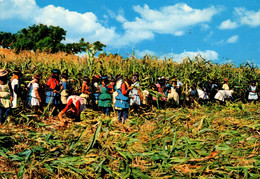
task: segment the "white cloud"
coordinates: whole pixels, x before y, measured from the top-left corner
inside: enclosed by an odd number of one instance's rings
[[[116,18],[117,21],[121,22],[125,22],[126,20],[124,16],[122,15],[118,15]]]
[[[141,58],[143,58],[145,55],[156,56],[156,53],[154,51],[146,50],[143,51],[137,50],[135,52],[136,57]]]
[[[199,9],[194,9],[183,3],[179,3],[171,6],[162,7],[162,8],[158,10],[150,9],[148,5],[144,5],[144,7],[139,6],[134,6],[134,10],[139,13],[141,17],[136,17],[135,21],[129,21],[124,23],[123,26],[126,29],[131,30],[146,31],[150,31],[154,33],[178,35],[180,33],[176,33],[184,30],[191,26],[193,26],[202,23],[211,21],[212,17],[217,14],[219,10],[212,6],[201,10]]]
[[[188,57],[191,59],[193,59],[197,56],[200,56],[206,59],[207,60],[218,60],[218,53],[215,51],[209,50],[193,52],[194,51],[185,51],[179,54],[171,53],[169,53],[161,55],[153,51],[148,50],[140,51],[136,50],[136,56],[139,58],[141,58],[145,56],[146,55],[156,56],[161,59],[165,59],[165,58],[169,59],[171,58],[174,60],[172,61],[182,62],[182,60]]]
[[[206,31],[211,28],[210,27],[208,24],[202,24],[201,27],[201,31]]]
[[[4,0],[0,1],[0,19],[6,19],[15,18],[13,17],[20,19],[30,20],[31,17],[33,17],[33,12],[37,13],[39,9],[40,8],[36,5],[35,0]]]
[[[116,19],[117,21],[122,23],[126,21],[127,21],[124,16],[124,11],[125,10],[121,9],[120,8],[119,13],[116,17]]]
[[[111,17],[115,18],[118,22],[122,24],[123,32],[119,33],[117,32],[115,27],[108,27],[102,24],[95,14],[91,12],[80,13],[75,11],[71,11],[62,7],[51,5],[41,8],[37,5],[35,0],[7,0],[9,1],[0,0],[0,19],[21,19],[34,24],[42,23],[43,24],[63,27],[67,32],[66,38],[70,41],[77,41],[82,37],[91,42],[99,40],[99,41],[114,48],[129,46],[133,46],[135,44],[145,40],[150,40],[154,38],[156,34],[168,34],[176,36],[183,36],[189,27],[209,23],[214,16],[222,10],[213,6],[202,9],[196,9],[191,7],[184,3],[180,3],[170,6],[166,6],[156,9],[151,9],[148,5],[140,6],[139,5],[132,7],[137,14],[137,17],[132,21],[127,20],[124,16],[123,10],[119,10],[118,15],[117,15],[111,11],[109,13]],[[106,23],[109,21],[105,18]]]
[[[171,6],[166,6],[159,9],[152,9],[147,5],[142,6],[144,7],[138,5],[133,7],[134,11],[139,14],[134,21],[128,21],[124,18],[121,20],[123,28],[126,31],[112,44],[114,47],[118,47],[128,45],[130,46],[136,43],[140,42],[144,40],[149,40],[153,39],[156,34],[168,34],[176,36],[182,36],[187,29],[194,26],[211,21],[212,17],[222,10],[213,6],[203,9],[194,9],[184,3],[179,3]]]
[[[36,23],[42,23],[48,25],[56,25],[61,27],[67,30],[67,35],[73,38],[78,40],[82,37],[84,37],[89,41],[95,41],[99,40],[106,44],[114,38],[116,34],[115,33],[115,28],[111,27],[112,28],[106,28],[99,23],[97,17],[91,12],[87,12],[83,14],[74,11],[70,11],[61,7],[56,7],[52,5],[50,5],[45,7],[39,11],[39,15],[34,17]]]
[[[216,45],[224,45],[225,44],[225,40],[222,39],[214,43]]]
[[[203,40],[206,41],[210,40],[214,33],[213,31],[210,31],[208,34]]]
[[[224,45],[230,43],[234,43],[238,42],[239,38],[239,36],[238,35],[234,35],[229,38],[225,40],[223,39],[222,39],[216,42],[215,45]]]
[[[256,12],[248,10],[244,8],[240,8],[242,7],[238,8],[235,8],[235,14],[239,16],[240,20],[240,23],[243,25],[247,25],[253,27],[255,27],[260,26],[260,9]]]
[[[199,51],[195,52],[191,51],[186,51],[180,54],[173,54],[173,56],[172,56],[174,61],[181,61],[185,58],[190,57],[188,58],[193,59],[197,56],[200,56],[206,59],[207,60],[218,60],[218,53],[214,51],[210,50],[205,50],[207,51]]]
[[[152,39],[154,38],[154,34],[152,32],[148,31],[136,31],[126,30],[123,35],[119,36],[117,36],[119,37],[113,40],[115,41],[110,44],[114,47],[120,47],[133,45],[140,42],[144,40]]]
[[[110,10],[107,10],[109,15],[110,15],[110,17],[115,19],[119,22],[123,23],[123,22],[127,21],[124,16],[124,12],[123,9],[120,9],[118,13],[119,14],[117,14]]]
[[[238,41],[239,37],[238,35],[235,35],[227,39],[227,43],[236,43]]]
[[[49,25],[59,26],[63,28],[67,31],[67,36],[70,40],[79,41],[79,39],[83,37],[91,42],[99,40],[103,43],[107,44],[115,38],[116,34],[115,27],[106,28],[100,23],[95,14],[91,13],[93,12],[79,13],[74,11],[70,11],[62,7],[56,7],[52,5],[49,5],[43,8],[39,8],[36,4],[35,0],[9,0],[7,1],[0,1],[0,19],[21,19],[29,21],[33,24],[37,24],[40,23],[44,24]]]
[[[176,36],[181,36],[185,33],[182,31],[177,31],[173,34]]]
[[[223,30],[226,29],[234,29],[240,26],[244,25],[252,27],[256,27],[260,26],[260,8],[259,10],[255,12],[255,11],[248,10],[244,8],[240,7],[235,7],[234,10],[233,14],[237,17],[236,18],[233,22],[229,19],[228,19],[224,21],[220,24],[219,29]]]
[[[238,27],[238,26],[237,22],[232,22],[229,18],[228,20],[224,21],[220,24],[219,29],[223,30],[226,29],[234,29]]]

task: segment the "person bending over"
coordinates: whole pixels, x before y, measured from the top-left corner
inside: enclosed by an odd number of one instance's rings
[[[62,123],[62,126],[65,126],[65,122],[62,116],[64,113],[68,118],[72,119],[75,119],[75,121],[80,121],[80,115],[83,110],[84,112],[85,107],[84,100],[82,97],[74,95],[72,95],[68,97],[67,104],[63,110],[58,114],[59,119]]]

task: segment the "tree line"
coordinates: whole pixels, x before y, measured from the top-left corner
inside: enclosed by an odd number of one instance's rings
[[[24,50],[30,50],[35,52],[37,51],[54,53],[62,51],[62,52],[71,53],[75,54],[89,51],[93,53],[104,50],[102,49],[107,46],[101,43],[102,42],[97,41],[93,43],[85,42],[84,38],[81,38],[78,43],[62,43],[66,38],[66,31],[62,28],[58,26],[39,24],[40,25],[35,25],[24,28],[16,33],[13,34],[9,32],[0,31],[0,47],[9,49],[13,49],[17,53]]]

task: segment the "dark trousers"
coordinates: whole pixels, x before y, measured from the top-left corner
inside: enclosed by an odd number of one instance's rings
[[[11,108],[8,108],[0,107],[0,123],[4,123],[5,119],[8,117],[11,112]]]
[[[101,112],[104,114],[108,114],[106,115],[110,116],[110,108],[108,107],[101,107]]]
[[[118,119],[120,123],[122,119],[123,116],[124,122],[125,122],[128,117],[128,108],[125,109],[119,110],[118,111]]]

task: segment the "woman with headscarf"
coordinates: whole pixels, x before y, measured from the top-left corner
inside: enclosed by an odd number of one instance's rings
[[[108,87],[109,81],[107,76],[103,76],[101,79],[100,92],[100,94],[98,102],[98,106],[100,107],[101,111],[103,114],[107,114],[107,116],[110,116],[110,110],[112,106],[112,98],[110,93],[112,92],[112,89]]]
[[[116,79],[116,83],[115,90],[118,94],[115,98],[116,100],[115,104],[115,108],[118,112],[118,121],[123,123],[123,125],[128,117],[128,110],[130,105],[129,102],[128,92],[134,88],[129,86],[124,82],[122,77],[121,75],[117,75]]]
[[[225,90],[230,90],[229,83],[229,81],[226,77],[224,80],[224,84],[222,85],[222,89]]]
[[[154,103],[158,106],[156,107],[164,107],[166,103],[165,88],[166,90],[165,86],[166,87],[165,81],[165,77],[159,77],[157,83],[155,85],[157,89],[157,91],[156,95],[152,97],[152,98],[154,102],[152,103]]]
[[[21,74],[20,70],[16,69],[13,71],[13,75],[11,79],[12,80],[10,80],[13,93],[12,108],[17,108],[19,105],[21,94],[21,92],[19,88],[20,88],[20,84],[19,80],[21,76]]]
[[[8,79],[7,78],[8,72],[4,69],[0,69],[0,124],[4,123],[5,119],[8,117],[11,112],[11,107],[13,98],[13,94],[12,89],[10,83],[8,83]]]
[[[249,102],[255,101],[254,102],[255,104],[258,99],[258,93],[257,95],[258,91],[256,84],[256,82],[254,79],[251,83],[251,85],[250,85],[248,90],[249,94],[248,92],[248,98]]]
[[[38,112],[39,107],[41,102],[41,98],[39,94],[39,84],[40,76],[41,75],[37,74],[32,77],[32,81],[27,85],[28,90],[29,88],[29,93],[27,99],[27,104],[34,109],[34,112]]]
[[[140,90],[137,88],[140,86],[139,81],[139,73],[134,73],[134,75],[132,77],[132,82],[131,87],[133,87],[133,89],[129,92],[130,102],[130,107],[131,105],[134,109],[138,109],[141,104],[141,97],[140,99],[141,94]]]
[[[92,83],[91,87],[92,91],[92,102],[93,108],[94,110],[98,110],[98,101],[100,93],[99,89],[101,77],[98,75],[94,75],[92,78]]]
[[[171,101],[169,102],[173,101],[178,107],[179,103],[179,97],[178,90],[179,90],[177,86],[177,80],[173,79],[172,82],[169,92],[167,96],[167,101]]]
[[[64,71],[61,76],[62,78],[60,84],[61,98],[61,102],[63,106],[64,107],[65,107],[67,103],[67,99],[69,95],[69,91],[68,87],[69,89],[68,80],[68,72],[66,71]]]
[[[91,105],[90,104],[90,96],[92,92],[91,93],[90,79],[88,77],[84,76],[83,79],[81,90],[81,95],[80,95],[84,100],[84,104],[87,106]]]

